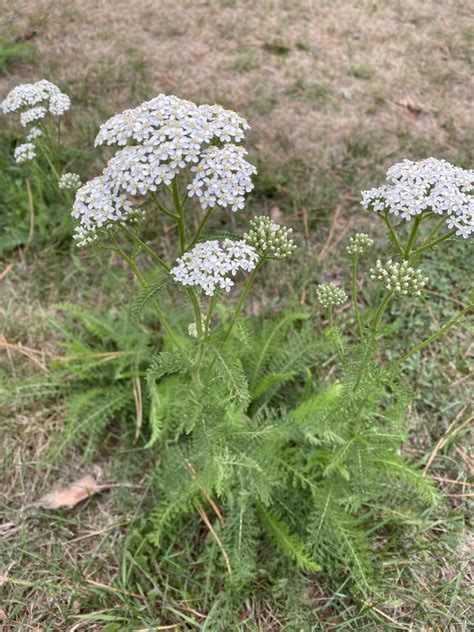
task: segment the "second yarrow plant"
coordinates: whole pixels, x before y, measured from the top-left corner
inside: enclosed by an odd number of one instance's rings
[[[147,541],[158,547],[174,548],[194,524],[196,534],[204,523],[208,536],[200,545],[206,552],[200,564],[223,569],[231,586],[250,586],[265,567],[287,572],[291,566],[337,578],[347,573],[360,590],[370,592],[374,568],[369,515],[386,516],[385,524],[437,500],[431,483],[399,453],[406,436],[404,421],[408,400],[400,369],[404,361],[443,334],[470,310],[471,302],[437,332],[391,363],[383,364],[384,314],[392,301],[420,295],[429,281],[418,268],[425,252],[456,236],[468,237],[473,229],[473,173],[433,158],[420,162],[405,161],[389,169],[386,185],[363,193],[363,206],[385,222],[393,257],[373,264],[368,277],[381,286],[377,304],[362,306],[359,296],[360,264],[373,243],[367,234],[354,235],[346,249],[350,259],[354,335],[349,339],[335,324],[335,310],[348,299],[343,288],[333,284],[319,285],[315,295],[328,314],[326,336],[318,341],[309,310],[300,307],[286,311],[277,318],[245,317],[243,307],[259,271],[272,262],[279,265],[295,251],[292,230],[265,217],[253,217],[244,236],[209,234],[208,221],[219,208],[229,213],[242,211],[255,172],[241,143],[249,126],[242,117],[217,105],[198,105],[172,96],[160,95],[103,123],[95,143],[119,146],[100,175],[79,188],[71,214],[80,221],[74,234],[79,246],[114,250],[129,266],[142,288],[135,307],[152,307],[164,333],[148,369],[149,423],[148,447],[159,446],[156,479],[160,497],[146,528]],[[175,230],[176,259],[169,261],[143,237],[147,216],[158,212]],[[333,344],[338,378],[325,378],[319,362]],[[182,312],[171,299],[180,288],[193,316],[183,327]],[[230,292],[238,294],[230,309],[226,295]],[[275,556],[268,547],[273,545],[284,557]]]

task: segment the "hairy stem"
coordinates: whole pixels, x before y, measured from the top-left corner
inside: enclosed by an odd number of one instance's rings
[[[354,255],[352,262],[352,299],[357,329],[359,337],[363,336],[362,335],[362,325],[359,306],[358,305],[358,296],[357,279],[357,275],[358,257]]]
[[[407,260],[409,256],[415,242],[418,229],[420,224],[422,220],[422,216],[417,216],[414,221],[413,226],[410,232],[409,236],[404,253],[404,259]]]
[[[391,298],[392,298],[393,294],[394,293],[390,292],[384,297],[377,311],[368,344],[367,349],[361,364],[356,382],[353,390],[355,391],[359,387],[366,364],[369,359],[370,355],[370,351],[372,344],[375,339],[381,320]]]
[[[148,253],[153,260],[157,263],[167,272],[169,272],[169,267],[163,259],[157,255],[149,245],[143,240],[132,230],[125,225],[120,226],[124,232],[138,245],[146,252]]]
[[[435,246],[452,237],[456,233],[456,228],[452,227],[446,234],[428,243],[423,244],[422,246],[415,250],[411,252],[411,257],[416,257],[425,251]]]
[[[187,361],[188,359],[186,354],[178,340],[176,334],[168,322],[157,301],[153,300],[153,305],[157,314],[158,318],[166,332],[168,336],[175,346],[180,355]],[[114,250],[125,260],[136,277],[142,287],[146,287],[147,285],[146,280],[136,264],[133,258],[128,255],[120,246],[115,238],[112,239],[115,247]]]
[[[204,228],[207,221],[212,213],[214,209],[213,207],[209,207],[206,212],[202,219],[192,240],[189,247],[193,247],[195,245],[199,238]]]
[[[344,366],[344,356],[342,350],[336,340],[333,336],[334,325],[333,314],[333,307],[331,304],[328,308],[328,317],[329,325],[331,332],[331,341],[338,356],[340,361]]]
[[[238,303],[236,307],[230,324],[224,336],[223,340],[224,344],[227,340],[235,324],[240,313],[246,298],[249,292],[257,274],[260,268],[266,259],[264,257],[259,260],[251,274],[248,279],[245,285]]]
[[[387,227],[390,237],[391,241],[396,248],[398,252],[403,258],[404,252],[402,247],[392,225],[388,217],[388,213],[386,210],[382,216],[382,217]]]

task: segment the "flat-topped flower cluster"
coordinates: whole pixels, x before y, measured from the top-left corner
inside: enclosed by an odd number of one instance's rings
[[[0,104],[2,110],[4,114],[20,111],[20,124],[25,127],[44,118],[49,114],[58,117],[63,115],[70,107],[71,103],[70,98],[53,83],[46,80],[41,80],[34,83],[21,84],[12,89],[4,100]],[[20,145],[15,149],[14,156],[17,163],[27,162],[35,158],[36,152],[32,142],[43,135],[42,129],[32,126],[26,135],[26,142]]]
[[[127,195],[142,196],[155,191],[162,184],[169,185],[181,170],[189,167],[195,176],[188,187],[188,197],[196,196],[203,210],[213,206],[230,207],[234,212],[244,207],[244,195],[253,189],[251,176],[256,173],[255,168],[245,160],[246,150],[233,144],[241,141],[249,125],[242,117],[217,105],[198,105],[174,96],[160,95],[139,106],[116,115],[102,125],[95,141],[96,145],[118,145],[123,147],[111,159],[100,176],[88,182],[78,192],[72,215],[80,219],[81,225],[76,231],[76,238],[83,244],[94,239],[95,228],[117,221],[124,222],[135,209]]]
[[[405,160],[392,166],[386,173],[388,184],[362,192],[362,205],[367,209],[377,212],[387,211],[408,221],[427,210],[439,215],[445,215],[448,228],[455,228],[457,235],[467,238],[474,230],[474,171],[457,167],[444,160],[430,158],[417,162]]]
[[[229,292],[234,284],[232,278],[240,271],[253,271],[259,258],[257,252],[244,241],[233,241],[225,238],[223,241],[213,240],[199,243],[177,260],[175,265],[170,272],[175,280],[186,286],[200,286],[208,296],[213,296],[219,289]]]
[[[70,98],[51,82],[46,80],[41,80],[34,83],[21,84],[12,89],[7,96],[1,103],[3,113],[11,113],[20,110],[22,119],[21,122],[24,126],[33,120],[43,118],[48,112],[56,116],[62,116],[71,106]]]

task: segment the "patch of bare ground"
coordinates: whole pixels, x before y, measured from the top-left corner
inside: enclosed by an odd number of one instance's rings
[[[429,138],[431,143],[443,147],[446,157],[458,151],[453,144],[473,131],[469,98],[473,86],[469,60],[470,7],[468,1],[408,1],[334,0],[330,3],[307,0],[256,2],[241,1],[147,0],[72,0],[66,3],[55,0],[14,1],[3,8],[3,29],[11,28],[37,44],[46,65],[58,80],[78,88],[86,82],[103,111],[112,112],[137,103],[124,83],[120,70],[130,65],[130,57],[147,63],[145,94],[173,91],[182,97],[209,102],[220,101],[246,115],[254,128],[254,145],[263,156],[279,157],[288,163],[292,156],[303,156],[308,165],[331,161],[343,152],[350,135],[367,135],[384,161],[399,157],[404,148],[399,138],[401,130],[409,129],[411,136]],[[15,82],[11,77],[2,80],[2,89]]]

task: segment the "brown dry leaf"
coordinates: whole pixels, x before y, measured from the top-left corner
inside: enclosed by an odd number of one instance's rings
[[[423,112],[423,110],[422,106],[417,103],[410,98],[411,97],[407,97],[404,99],[396,102],[396,106],[397,105],[406,109],[410,112],[415,114],[419,114]]]
[[[68,486],[59,486],[56,489],[40,498],[38,505],[46,509],[55,509],[65,507],[74,507],[76,504],[92,495],[101,489],[96,480],[92,474],[87,474],[82,477]]]

